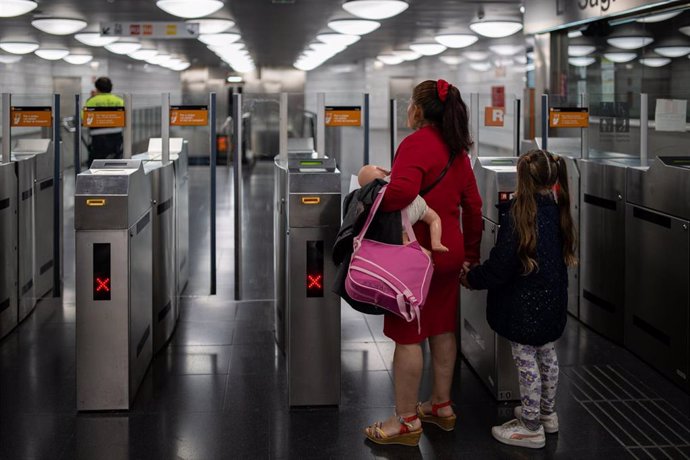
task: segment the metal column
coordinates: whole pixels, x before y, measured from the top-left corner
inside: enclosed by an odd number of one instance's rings
[[[243,198],[242,167],[242,140],[243,136],[242,127],[242,94],[233,94],[233,113],[232,117],[233,123],[233,174],[234,196],[234,240],[235,244],[234,263],[234,296],[235,300],[241,300],[242,268],[242,224],[243,220],[242,215]]]
[[[216,213],[216,168],[217,154],[216,131],[216,93],[210,93],[209,98],[209,112],[210,118],[209,122],[210,150],[210,240],[210,294],[215,296],[216,292]]]

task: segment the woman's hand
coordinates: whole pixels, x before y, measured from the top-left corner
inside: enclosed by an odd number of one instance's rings
[[[391,170],[385,170],[387,169],[377,166],[376,165],[376,169],[383,173],[385,176],[389,176],[391,172],[389,171]]]

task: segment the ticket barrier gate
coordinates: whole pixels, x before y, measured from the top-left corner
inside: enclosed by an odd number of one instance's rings
[[[520,399],[517,371],[514,364],[510,342],[493,331],[486,320],[487,291],[475,291],[461,290],[461,296],[459,312],[460,349],[462,354],[494,397],[500,401]],[[479,191],[482,197],[483,230],[481,244],[481,261],[486,260],[495,244],[499,228],[498,203],[509,200],[516,189],[517,183],[517,172],[516,168],[518,157],[477,157],[473,168]]]
[[[658,157],[647,167],[632,167],[627,169],[627,188],[625,249],[626,265],[626,303],[624,341],[625,346],[681,386],[690,391],[690,283],[690,157]]]
[[[60,268],[55,266],[54,255],[54,235],[52,230],[54,225],[54,212],[53,199],[55,186],[54,181],[54,153],[53,142],[49,139],[18,139],[11,153],[17,160],[35,156],[34,207],[34,275],[33,275],[35,295],[38,300],[53,290],[53,271]],[[59,190],[58,194],[62,192],[62,181],[60,176]]]
[[[0,163],[0,267],[4,267],[0,273],[0,340],[18,325],[17,295],[17,180],[14,163]]]
[[[150,180],[140,160],[95,160],[89,170],[77,175],[75,201],[76,258],[76,341],[77,407],[78,411],[125,410],[129,409],[152,358],[152,237],[153,233]]]
[[[626,171],[629,166],[639,165],[639,160],[611,159],[582,159],[578,161],[581,173],[581,229],[579,237],[580,249],[580,320],[602,335],[622,345],[624,337],[625,307],[625,280],[626,272],[625,249],[625,221]]]
[[[188,141],[182,138],[170,138],[169,142],[170,148],[170,160],[174,165],[175,187],[175,242],[177,258],[176,284],[178,296],[182,294],[188,283],[189,273],[189,202]],[[132,157],[144,160],[155,160],[160,161],[162,157],[162,138],[150,138],[147,152]],[[179,318],[179,308],[177,314]]]
[[[17,309],[18,323],[26,318],[33,310],[36,304],[35,277],[35,247],[34,243],[35,237],[35,206],[34,185],[36,174],[36,155],[13,154],[11,157],[14,165],[17,182],[17,259],[16,267],[17,273],[17,298],[18,302]]]
[[[340,401],[340,298],[329,289],[335,277],[335,266],[331,263],[333,245],[340,225],[341,195],[340,173],[333,158],[317,157],[314,153],[292,153],[287,161],[275,160],[276,191],[275,198],[274,229],[276,248],[275,270],[276,280],[276,301],[275,330],[277,343],[287,357],[289,406],[339,405]]]

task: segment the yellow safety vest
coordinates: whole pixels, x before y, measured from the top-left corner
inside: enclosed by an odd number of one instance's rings
[[[103,94],[98,94],[90,98],[86,101],[86,107],[124,107],[124,100],[118,96],[114,95],[110,93],[101,93]]]

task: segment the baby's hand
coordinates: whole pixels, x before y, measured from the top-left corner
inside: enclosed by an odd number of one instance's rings
[[[436,252],[449,252],[449,249],[441,244],[435,245],[432,244],[432,250]]]

